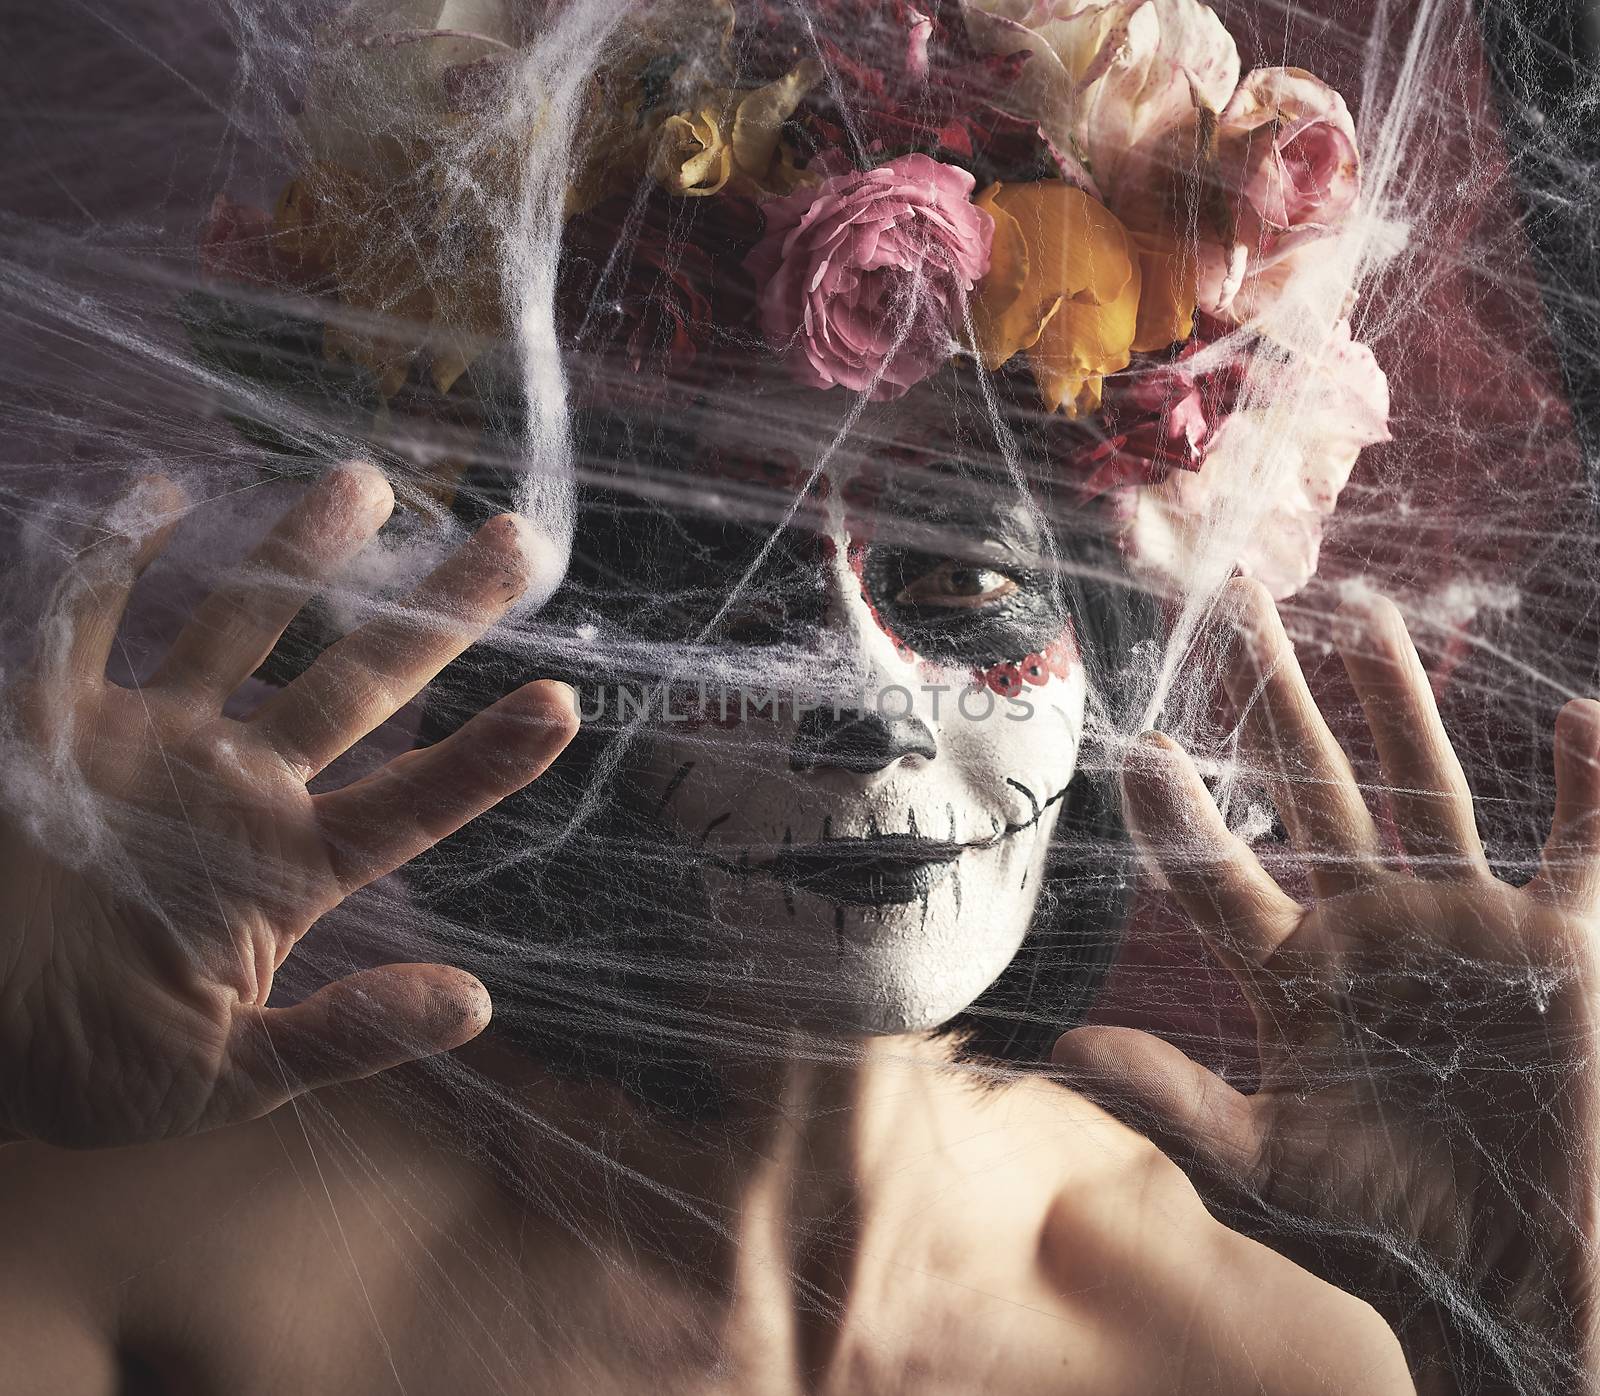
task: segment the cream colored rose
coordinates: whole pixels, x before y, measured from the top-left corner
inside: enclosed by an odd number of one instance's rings
[[[1162,222],[1164,196],[1175,180],[1189,174],[1209,121],[1227,105],[1239,82],[1240,60],[1232,37],[1212,9],[1196,0],[1053,0],[967,0],[969,33],[990,53],[1031,52],[1018,84],[1026,112],[1058,147],[1080,159],[1104,203],[1129,227],[1152,230]]]
[[[653,177],[670,193],[686,196],[714,195],[725,187],[733,173],[733,151],[729,133],[724,133],[723,112],[707,105],[694,112],[671,115],[662,124],[651,155],[650,170]]]

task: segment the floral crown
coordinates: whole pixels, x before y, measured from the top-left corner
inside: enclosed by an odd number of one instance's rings
[[[310,158],[270,214],[219,197],[201,243],[210,274],[337,301],[321,330],[321,354],[369,373],[385,402],[418,384],[448,395],[487,347],[508,334],[503,262],[522,177],[544,148],[566,156],[554,304],[562,341],[607,363],[606,393],[727,380],[753,352],[773,355],[795,385],[892,400],[962,357],[1031,394],[1036,410],[1072,424],[1062,462],[1083,502],[1106,511],[1132,565],[1167,582],[1189,579],[1243,500],[1249,523],[1219,541],[1228,567],[1258,575],[1281,597],[1314,573],[1323,526],[1363,446],[1388,439],[1387,381],[1346,318],[1358,252],[1361,171],[1353,120],[1337,92],[1299,68],[1262,68],[1245,75],[1229,31],[1200,0],[662,0],[628,6],[599,66],[570,94],[540,61],[553,13],[534,24],[512,0],[361,0],[324,36],[300,124]]]

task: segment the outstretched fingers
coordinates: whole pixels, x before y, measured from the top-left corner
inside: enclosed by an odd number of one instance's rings
[[[316,591],[334,577],[381,527],[393,508],[393,493],[381,471],[368,463],[354,462],[339,466],[321,479],[284,515],[250,556],[196,609],[155,677],[156,684],[206,692],[217,707],[265,660],[286,627]]]
[[[1339,614],[1339,650],[1373,737],[1403,843],[1414,870],[1421,877],[1452,878],[1468,872],[1490,875],[1478,833],[1470,788],[1438,712],[1430,684],[1398,608],[1385,598],[1345,606]]]
[[[543,773],[579,728],[575,693],[565,684],[543,680],[517,690],[435,745],[403,755],[369,777],[342,789],[317,796],[315,802],[336,878],[347,894],[396,869]]]
[[[1552,830],[1543,852],[1541,870],[1534,887],[1559,903],[1585,916],[1600,913],[1600,702],[1586,698],[1568,703],[1557,717],[1555,733],[1556,810]]]
[[[1255,979],[1254,968],[1268,959],[1296,927],[1304,912],[1265,871],[1249,848],[1227,826],[1187,753],[1163,734],[1145,733],[1134,746],[1124,769],[1123,782],[1130,827],[1141,850],[1152,861],[1215,955],[1239,976],[1248,993]]]
[[[515,515],[503,515],[482,526],[472,540],[426,578],[393,612],[364,624],[324,652],[306,672],[264,705],[250,721],[281,755],[309,778],[390,717],[512,607],[537,573],[532,529]]]
[[[1327,897],[1368,886],[1378,874],[1378,834],[1348,760],[1319,711],[1269,593],[1258,582],[1237,579],[1227,587],[1223,601],[1236,627],[1236,659],[1225,667],[1225,683],[1242,718],[1246,749],[1260,762],[1273,799],[1299,855],[1307,862],[1316,894]]]
[[[114,501],[90,526],[76,556],[47,605],[44,637],[39,656],[39,672],[46,683],[95,684],[103,683],[111,649],[135,582],[162,550],[187,506],[187,498],[176,484],[165,477],[153,476],[138,480]]]

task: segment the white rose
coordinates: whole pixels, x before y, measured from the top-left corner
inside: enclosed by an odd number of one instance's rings
[[[1368,347],[1352,341],[1348,322],[1341,322],[1315,355],[1259,372],[1243,407],[1223,422],[1198,472],[1175,471],[1160,484],[1135,490],[1123,504],[1123,547],[1135,568],[1173,585],[1181,594],[1202,594],[1236,572],[1257,578],[1280,600],[1302,589],[1317,569],[1324,528],[1364,446],[1388,440],[1389,397],[1387,379]]]
[[[975,43],[993,53],[1032,52],[1018,85],[1028,115],[1057,146],[1083,160],[1100,196],[1119,217],[1138,227],[1151,223],[1151,202],[1169,182],[1174,163],[1186,159],[1185,138],[1195,133],[1200,113],[1219,113],[1232,97],[1240,77],[1240,60],[1232,36],[1214,12],[1197,0],[1055,0],[967,0],[967,24]]]

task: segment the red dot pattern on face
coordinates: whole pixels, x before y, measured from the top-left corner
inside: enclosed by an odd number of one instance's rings
[[[874,533],[875,515],[884,485],[879,471],[862,469],[848,476],[841,490],[847,534],[846,560],[874,623],[892,641],[897,655],[906,663],[919,663],[919,654],[897,634],[881,612],[864,582],[865,553]],[[811,478],[812,470],[794,457],[775,453],[746,456],[719,452],[699,464],[703,474],[795,492],[805,486],[807,497],[800,514],[819,511],[831,494],[832,482],[826,474]],[[1068,678],[1081,659],[1070,617],[1060,635],[1042,651],[972,669],[974,687],[986,687],[1005,698],[1017,697],[1025,687],[1041,687],[1053,678]],[[696,729],[703,724],[723,728],[738,726],[741,720],[736,707],[727,717],[717,710],[692,715],[687,725]],[[819,529],[815,539],[817,563],[826,567],[837,558],[837,544]],[[916,454],[889,452],[915,462]]]
[[[974,671],[974,678],[1001,696],[1007,698],[1013,698],[1022,691],[1023,682],[1017,663],[1007,661],[992,666],[986,670]]]
[[[1029,654],[1016,661],[1009,660],[972,670],[972,676],[975,687],[987,687],[1004,698],[1017,697],[1025,687],[1041,687],[1052,679],[1069,677],[1082,660],[1070,617],[1060,636],[1041,652]]]

